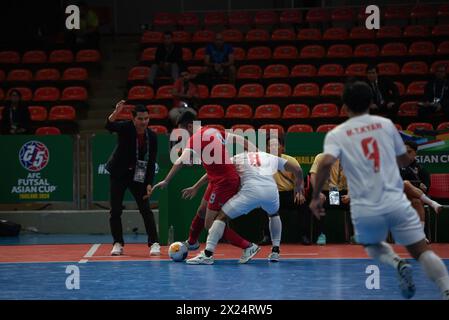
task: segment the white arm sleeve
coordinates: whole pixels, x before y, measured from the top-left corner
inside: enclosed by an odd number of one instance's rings
[[[390,120],[389,122],[389,126],[391,134],[392,134],[396,156],[399,156],[405,154],[407,151],[406,147],[398,131],[394,125]]]
[[[327,133],[324,142],[324,149],[323,153],[331,155],[335,158],[339,158],[341,153],[341,149],[339,144],[338,143],[338,139],[335,134],[335,131],[329,131],[331,132]]]

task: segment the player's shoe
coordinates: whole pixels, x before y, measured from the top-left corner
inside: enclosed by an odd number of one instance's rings
[[[322,233],[321,233],[318,238],[316,244],[319,245],[326,245],[326,235]]]
[[[123,247],[120,243],[116,242],[113,246],[113,250],[112,248],[111,253],[112,256],[116,256],[123,255]]]
[[[271,252],[268,257],[268,260],[271,262],[279,262],[280,258],[280,254],[277,252]]]
[[[214,259],[213,256],[207,257],[204,252],[205,251],[201,251],[198,255],[193,258],[186,260],[186,264],[197,265],[203,264],[207,265],[211,265],[214,263]]]
[[[150,255],[153,256],[158,256],[162,253],[160,251],[160,247],[159,243],[156,242],[152,244],[150,248]]]
[[[254,244],[251,245],[251,246],[243,250],[243,253],[239,261],[240,264],[244,264],[246,263],[256,255],[261,249],[258,245]]]
[[[415,293],[416,290],[415,285],[413,281],[412,274],[412,267],[409,263],[404,260],[403,260],[399,263],[398,268],[398,270],[397,268],[400,285],[401,292],[404,298],[409,299],[413,297]]]
[[[188,240],[184,241],[184,243],[188,249],[190,251],[194,251],[198,249],[199,249],[200,245],[200,244],[197,240],[194,244],[190,244]]]

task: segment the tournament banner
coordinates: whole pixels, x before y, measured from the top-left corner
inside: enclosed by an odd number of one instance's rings
[[[74,199],[74,167],[73,155],[74,145],[73,138],[67,135],[47,136],[33,136],[29,135],[13,136],[0,136],[0,148],[2,151],[2,157],[0,157],[0,166],[2,169],[2,176],[0,180],[0,203],[45,202],[72,202]]]

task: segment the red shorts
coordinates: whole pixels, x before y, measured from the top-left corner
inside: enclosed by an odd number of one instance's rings
[[[215,211],[219,211],[226,202],[235,195],[239,191],[240,185],[240,177],[234,178],[227,178],[215,183],[209,183],[203,198],[208,202],[208,209]]]

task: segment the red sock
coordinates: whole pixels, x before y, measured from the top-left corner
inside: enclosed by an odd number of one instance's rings
[[[252,244],[246,240],[239,235],[234,231],[228,227],[226,227],[224,231],[223,238],[224,239],[228,241],[233,245],[238,247],[242,249],[245,249],[247,248]]]
[[[189,232],[189,237],[188,242],[191,244],[195,244],[198,240],[199,236],[204,228],[204,219],[197,214],[196,214],[193,220],[192,221]]]

